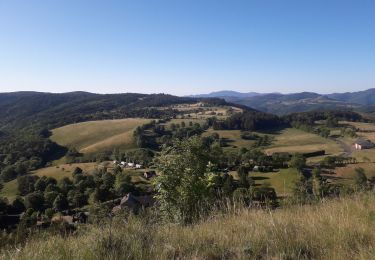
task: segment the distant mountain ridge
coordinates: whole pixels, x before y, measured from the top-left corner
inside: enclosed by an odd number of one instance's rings
[[[343,109],[355,109],[365,111],[367,106],[375,106],[375,88],[374,88],[363,91],[340,93],[322,94],[311,92],[304,92],[287,94],[275,93],[263,93],[252,92],[244,93],[233,91],[219,91],[199,96],[219,97],[224,98],[226,101],[247,106],[265,112],[281,115],[297,112],[312,111],[312,110]]]
[[[215,97],[222,97],[220,98],[229,97],[239,97],[237,98],[244,97],[242,98],[249,97],[253,97],[262,95],[273,94],[279,94],[277,93],[266,93],[250,92],[242,93],[242,92],[227,90],[222,90],[224,91],[219,91],[208,93],[209,94],[204,94],[190,95],[190,97],[204,98]]]

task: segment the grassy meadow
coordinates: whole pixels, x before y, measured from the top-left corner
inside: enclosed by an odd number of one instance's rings
[[[249,175],[254,181],[256,186],[268,184],[275,189],[276,192],[279,197],[284,197],[292,194],[292,189],[294,181],[296,181],[300,175],[296,169],[288,168],[290,169],[281,169],[276,172],[250,172]],[[237,172],[233,171],[229,173],[235,178],[233,179],[238,179]]]
[[[8,201],[12,201],[16,198],[18,190],[18,187],[17,180],[14,180],[4,183],[4,186],[2,190],[0,190],[0,197],[4,197],[8,199]]]
[[[116,218],[109,224],[82,226],[75,235],[68,236],[60,235],[52,235],[41,232],[32,239],[27,241],[25,246],[10,250],[0,252],[0,258],[5,259],[153,259],[334,259],[374,259],[375,251],[375,194],[363,194],[348,198],[342,198],[326,201],[312,205],[286,207],[274,211],[251,209],[240,207],[231,207],[224,213],[218,213],[198,224],[185,226],[161,223],[156,219],[130,217],[125,224],[122,217]]]
[[[73,163],[71,164],[62,164],[58,166],[52,166],[39,169],[31,172],[31,174],[36,175],[40,177],[44,176],[48,177],[52,177],[59,181],[65,177],[72,178],[72,174],[75,168],[77,167],[81,168],[84,172],[89,173],[101,166],[97,163]],[[9,201],[13,201],[16,197],[18,193],[18,185],[16,179],[9,182],[4,183],[4,188],[0,192],[0,196],[7,197]],[[100,165],[107,164],[109,162],[105,162]]]
[[[53,135],[51,137],[52,140],[61,145],[68,147],[73,147],[83,153],[91,153],[109,150],[116,148],[130,149],[135,147],[133,136],[133,132],[135,128],[151,121],[147,119],[127,118],[128,119],[110,120],[92,121],[68,125],[52,130]]]
[[[364,169],[367,177],[369,179],[374,176],[375,176],[375,164],[373,163],[359,163],[357,164],[351,164],[344,167],[338,167],[334,170],[335,174],[334,177],[344,180],[344,181],[353,182],[353,178],[355,177],[355,169],[360,167]]]
[[[271,153],[278,152],[301,153],[312,152],[320,150],[325,150],[327,154],[338,154],[342,151],[341,147],[337,143],[332,140],[327,139],[319,136],[315,134],[306,132],[298,129],[292,128],[285,128],[275,135],[275,140],[271,146],[272,147],[267,148],[265,152]]]
[[[246,148],[250,148],[250,146],[255,142],[252,140],[246,140],[241,138],[241,131],[239,130],[214,130],[211,128],[203,134],[203,136],[207,136],[211,135],[215,133],[219,134],[220,138],[224,138],[226,141],[228,145],[228,147],[237,148],[242,148],[242,147]]]

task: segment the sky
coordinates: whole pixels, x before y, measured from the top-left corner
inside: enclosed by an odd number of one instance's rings
[[[307,91],[322,93],[356,91],[375,87],[375,0],[179,0],[118,0],[65,0],[61,1],[15,0],[0,0],[0,92],[27,91],[59,92],[84,91],[99,93],[167,93],[182,95],[205,93],[222,90],[289,93]]]

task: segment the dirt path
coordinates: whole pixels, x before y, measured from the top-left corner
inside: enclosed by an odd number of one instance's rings
[[[340,145],[343,151],[343,156],[347,156],[348,157],[352,155],[350,154],[352,154],[354,150],[353,147],[340,140],[332,138],[336,143]]]

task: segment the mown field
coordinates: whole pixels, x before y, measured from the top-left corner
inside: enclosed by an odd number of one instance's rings
[[[228,208],[227,212],[215,214],[207,220],[197,224],[186,226],[160,223],[157,219],[130,217],[125,225],[122,216],[97,226],[93,224],[80,229],[75,235],[68,236],[54,235],[42,233],[27,241],[26,245],[15,249],[0,252],[0,258],[7,259],[128,259],[307,259],[374,259],[375,251],[375,194],[364,194],[352,197],[330,200],[313,205],[285,207],[274,211],[250,209],[238,207]]]
[[[282,152],[297,153],[301,153],[312,152],[320,150],[325,150],[327,154],[333,155],[334,154],[338,154],[342,152],[340,145],[333,141],[319,136],[318,135],[293,128],[282,129],[279,133],[274,133],[275,140],[271,146],[265,150],[267,153]]]
[[[253,140],[246,140],[241,138],[241,131],[239,130],[214,130],[211,128],[203,134],[203,136],[207,136],[211,135],[215,133],[219,134],[220,138],[223,138],[226,142],[229,148],[250,148],[251,146],[254,142]]]
[[[336,182],[337,181],[345,183],[353,183],[353,179],[355,176],[355,169],[358,168],[363,168],[368,179],[369,179],[374,176],[375,176],[375,164],[373,163],[357,163],[359,164],[354,164],[348,165],[344,167],[337,167],[334,171],[335,174],[331,177],[337,178]]]
[[[53,135],[51,137],[52,140],[61,145],[68,147],[73,147],[83,153],[92,153],[110,150],[115,148],[126,149],[130,149],[135,147],[133,136],[133,132],[135,128],[151,121],[147,119],[129,118],[128,119],[112,120],[92,121],[68,125],[52,130]]]
[[[293,183],[299,178],[300,174],[296,169],[282,169],[276,172],[250,172],[249,176],[254,180],[256,186],[265,185],[265,184],[269,185],[274,188],[276,192],[279,197],[283,197],[288,196],[292,194]],[[229,172],[235,179],[239,179],[236,172]]]

